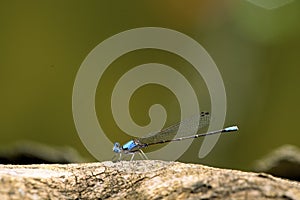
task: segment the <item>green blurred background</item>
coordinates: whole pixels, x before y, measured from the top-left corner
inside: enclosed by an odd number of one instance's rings
[[[123,31],[134,28],[152,26],[170,28],[181,32],[198,41],[212,57],[222,74],[227,94],[227,110],[226,125],[237,124],[240,128],[238,134],[221,137],[211,153],[201,161],[197,156],[200,143],[194,144],[178,161],[202,163],[214,166],[244,169],[251,169],[253,162],[277,147],[286,144],[300,145],[300,137],[298,131],[300,91],[299,67],[300,41],[300,2],[296,1],[273,10],[264,9],[247,1],[194,0],[190,1],[169,0],[165,1],[30,1],[0,1],[0,89],[1,93],[0,104],[0,145],[4,146],[20,140],[30,140],[57,146],[72,146],[90,161],[94,160],[82,144],[76,132],[72,114],[72,90],[77,71],[85,58],[94,47],[109,37]],[[142,62],[159,62],[178,65],[182,62],[175,56],[164,53],[146,51],[126,56],[116,61],[121,65],[127,65]],[[147,109],[135,109],[135,105],[140,108],[150,96],[137,93],[139,101],[131,101],[134,120],[147,122]],[[169,105],[168,110],[179,112],[178,104],[171,94],[165,94],[174,101],[166,101],[161,95],[161,104]],[[97,104],[101,98],[101,92],[98,88],[96,96],[96,110],[106,106]],[[109,109],[100,115],[111,115]],[[148,91],[156,90],[161,88],[149,87]],[[148,53],[157,60],[149,59]],[[114,122],[106,122],[113,127]],[[203,104],[210,104],[203,100]]]

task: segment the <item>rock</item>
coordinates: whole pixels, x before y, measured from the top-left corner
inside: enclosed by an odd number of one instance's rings
[[[76,150],[70,147],[55,147],[35,142],[27,141],[20,141],[6,147],[1,147],[0,152],[0,164],[50,164],[52,163],[63,164],[79,162],[84,162],[86,159],[82,158]]]
[[[244,172],[236,170],[214,168],[197,164],[187,164],[176,162],[167,162],[161,161],[147,160],[145,161],[135,161],[131,162],[125,161],[114,163],[110,162],[94,163],[68,164],[62,165],[57,164],[37,165],[0,165],[0,199],[111,199],[132,199],[136,200],[143,199],[300,199],[300,183],[292,181],[280,179],[267,174],[248,172]]]
[[[285,145],[276,149],[266,156],[255,163],[254,170],[257,172],[263,172],[271,174],[279,177],[300,181],[300,150],[298,147],[290,145]]]

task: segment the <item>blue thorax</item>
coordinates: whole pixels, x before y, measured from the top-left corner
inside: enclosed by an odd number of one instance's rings
[[[135,141],[134,140],[130,140],[130,141],[123,145],[122,148],[122,149],[126,151],[130,151],[136,147],[137,147],[137,145]]]

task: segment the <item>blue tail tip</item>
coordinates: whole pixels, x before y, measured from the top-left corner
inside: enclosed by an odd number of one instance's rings
[[[230,126],[232,127],[228,127],[224,129],[224,132],[228,132],[237,131],[239,130],[238,126]]]

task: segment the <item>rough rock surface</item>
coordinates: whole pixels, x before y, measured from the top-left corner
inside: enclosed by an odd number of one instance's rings
[[[236,170],[214,168],[196,164],[187,164],[176,162],[168,162],[149,160],[144,161],[136,161],[132,162],[124,161],[116,163],[109,162],[95,163],[67,164],[63,165],[54,164],[40,165],[0,165],[0,199],[100,199],[210,199],[300,199],[300,183],[274,177],[270,175],[260,173],[244,172]]]

